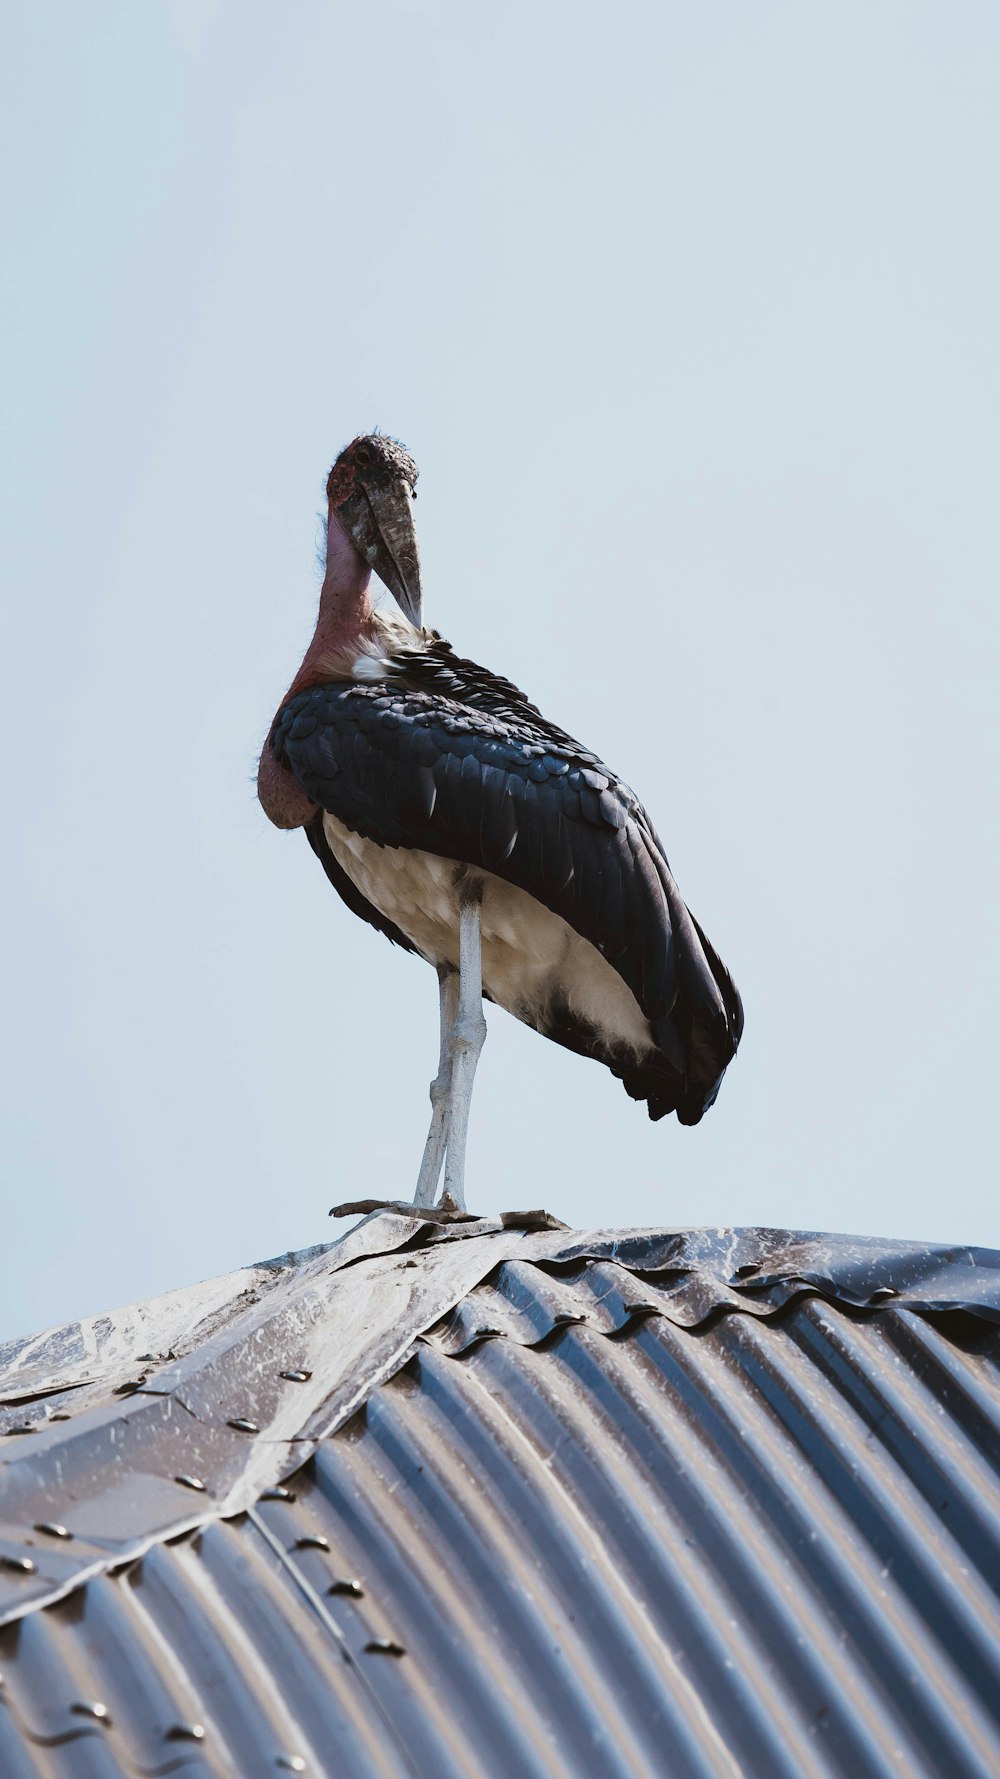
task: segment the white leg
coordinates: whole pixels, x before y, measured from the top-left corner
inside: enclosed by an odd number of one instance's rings
[[[445,1166],[445,1193],[450,1195],[459,1209],[465,1209],[465,1151],[474,1076],[487,1030],[482,1009],[482,983],[480,906],[481,890],[476,886],[460,892],[460,978],[458,1016],[450,1035],[449,1047],[451,1060],[450,1109]]]
[[[450,1037],[458,1016],[459,998],[459,977],[451,968],[440,968],[439,973],[440,1027],[440,1046],[438,1072],[430,1087],[432,1116],[413,1202],[420,1206],[432,1206],[435,1199],[448,1137],[449,1092],[452,1068]]]

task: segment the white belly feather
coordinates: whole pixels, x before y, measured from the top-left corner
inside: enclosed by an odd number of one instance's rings
[[[605,958],[565,922],[524,891],[483,870],[475,872],[483,886],[481,931],[483,984],[494,1001],[528,1024],[543,1023],[547,1007],[562,1000],[614,1045],[625,1045],[640,1057],[655,1048],[650,1027],[632,993]],[[458,965],[458,916],[455,875],[464,868],[428,852],[380,846],[355,834],[329,813],[324,814],[324,834],[338,862],[364,896],[404,933],[429,963]]]

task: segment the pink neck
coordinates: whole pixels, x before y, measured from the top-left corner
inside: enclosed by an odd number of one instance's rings
[[[350,539],[335,510],[331,510],[328,522],[326,570],[321,590],[319,612],[313,637],[286,698],[331,676],[329,662],[352,652],[355,645],[368,633],[373,607],[368,594],[371,570]]]
[[[313,637],[293,682],[281,702],[283,706],[291,696],[314,685],[349,675],[358,644],[369,630],[373,608],[367,592],[372,572],[349,538],[335,511],[331,511],[328,526],[327,566],[320,597],[319,613]],[[261,755],[258,778],[258,796],[270,820],[283,829],[306,825],[317,809],[289,771],[276,762],[268,740]]]

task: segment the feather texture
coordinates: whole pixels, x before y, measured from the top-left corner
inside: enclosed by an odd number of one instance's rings
[[[447,644],[434,637],[426,648],[399,649],[387,660],[387,679],[327,683],[298,693],[279,712],[270,739],[276,757],[313,801],[352,833],[383,848],[411,849],[487,871],[537,900],[605,958],[628,988],[651,1029],[651,1051],[639,1059],[555,997],[537,1016],[521,1013],[553,1040],[605,1062],[656,1119],[673,1110],[684,1123],[696,1123],[712,1102],[741,1036],[744,1013],[733,980],[683,903],[655,831],[633,792],[599,759],[545,719],[512,683],[454,655]],[[414,948],[401,929],[367,901],[332,854],[318,816],[308,827],[309,840],[346,904],[397,943]]]

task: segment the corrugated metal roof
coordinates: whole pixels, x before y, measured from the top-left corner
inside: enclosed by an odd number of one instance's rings
[[[353,1779],[591,1779],[925,1775],[949,1779],[1000,1772],[1000,1256],[758,1231],[520,1232],[469,1224],[460,1235],[382,1216],[323,1253],[286,1261],[263,1299],[232,1314],[207,1342],[155,1374],[162,1397],[100,1404],[0,1449],[25,1480],[3,1487],[9,1554],[37,1562],[35,1573],[4,1570],[7,1627],[0,1631],[0,1775],[184,1773],[251,1776],[288,1770]],[[293,1415],[268,1395],[294,1324],[312,1363]],[[224,1483],[211,1500],[170,1482],[195,1456],[219,1461]],[[245,1397],[262,1434],[223,1428],[234,1379]],[[91,1515],[83,1562],[75,1563],[77,1508]],[[46,1551],[71,1566],[70,1592],[50,1605],[60,1578]],[[31,1529],[43,1509],[75,1538]],[[170,1486],[188,1505],[165,1512]],[[253,1456],[231,1462],[229,1438]]]

